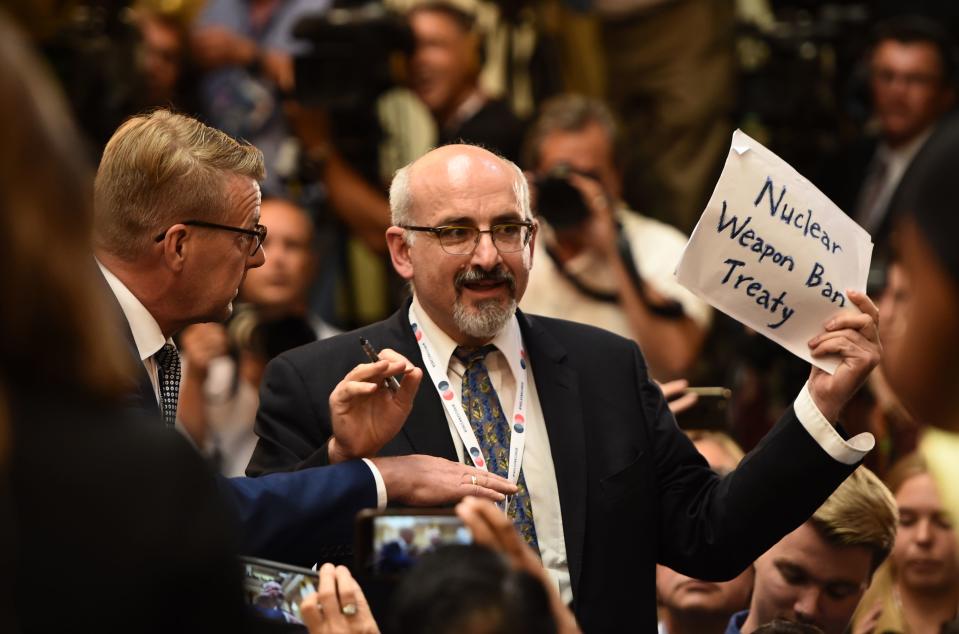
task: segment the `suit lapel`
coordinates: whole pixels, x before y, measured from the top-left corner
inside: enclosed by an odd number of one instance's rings
[[[152,383],[140,357],[131,328],[116,297],[106,280],[97,267],[97,274],[102,281],[103,300],[107,303],[115,318],[115,324],[124,340],[130,353],[133,374],[130,378],[129,390],[126,398],[129,409],[144,412],[150,417],[162,422],[162,417]]]
[[[431,383],[429,374],[424,371],[424,376],[414,400],[413,409],[402,429],[402,433],[412,448],[412,453],[437,456],[456,461],[457,455],[444,410],[436,390]],[[408,359],[414,366],[425,368],[419,346],[411,330],[407,316],[410,302],[408,301],[403,308],[395,313],[388,322],[387,338],[394,343],[394,349]]]
[[[585,449],[585,432],[581,413],[582,403],[579,392],[577,371],[566,362],[566,352],[562,344],[546,331],[534,317],[528,317],[517,311],[525,348],[529,355],[540,404],[546,425],[558,488],[568,563],[574,595],[578,592],[579,575],[581,571],[585,533],[587,475]]]

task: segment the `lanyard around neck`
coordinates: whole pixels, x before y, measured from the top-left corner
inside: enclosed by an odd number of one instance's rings
[[[435,347],[420,324],[412,304],[409,310],[409,321],[423,358],[426,369],[445,409],[463,443],[465,450],[477,468],[488,470],[487,461],[488,457],[484,456],[461,402],[457,402],[449,383],[448,369],[449,359],[439,359]],[[508,478],[514,483],[518,481],[524,453],[526,434],[527,395],[529,364],[519,334],[518,325],[514,317],[509,327],[515,328],[516,336],[508,337],[507,350],[502,350],[516,383],[516,389],[512,414],[507,420],[511,428],[510,434]]]

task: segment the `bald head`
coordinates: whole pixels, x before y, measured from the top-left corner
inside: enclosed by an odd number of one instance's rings
[[[479,186],[495,186],[499,180],[503,187],[512,189],[519,210],[523,218],[531,220],[528,185],[524,175],[517,165],[481,147],[464,144],[454,144],[436,148],[396,172],[390,190],[390,203],[392,223],[397,226],[420,223],[415,216],[417,208],[423,201],[437,198],[441,200],[457,193],[464,193]]]
[[[492,339],[512,318],[518,302],[526,288],[535,240],[535,224],[531,219],[528,186],[524,176],[516,165],[482,148],[468,145],[451,145],[436,149],[397,172],[391,187],[390,200],[394,226],[387,229],[386,236],[394,267],[399,275],[410,282],[421,306],[437,325],[460,345],[482,345]],[[421,240],[412,237],[421,232]]]

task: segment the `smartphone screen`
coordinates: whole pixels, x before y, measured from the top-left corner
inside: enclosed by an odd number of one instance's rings
[[[358,521],[358,562],[363,569],[377,576],[388,577],[398,576],[413,566],[425,554],[444,544],[466,544],[472,541],[471,533],[452,512],[438,509],[430,512],[391,509],[380,512],[364,512]]]
[[[287,565],[278,562],[242,557],[241,561],[244,569],[244,596],[253,613],[259,618],[291,624],[302,624],[300,613],[300,602],[308,595],[316,591],[318,584],[317,573],[311,570]]]

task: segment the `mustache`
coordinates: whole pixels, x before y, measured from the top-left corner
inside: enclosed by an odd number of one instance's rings
[[[503,267],[498,266],[488,271],[478,267],[463,270],[457,273],[454,279],[454,286],[458,294],[462,290],[463,286],[467,284],[481,282],[506,283],[511,293],[515,293],[516,287],[515,278],[511,272]]]

